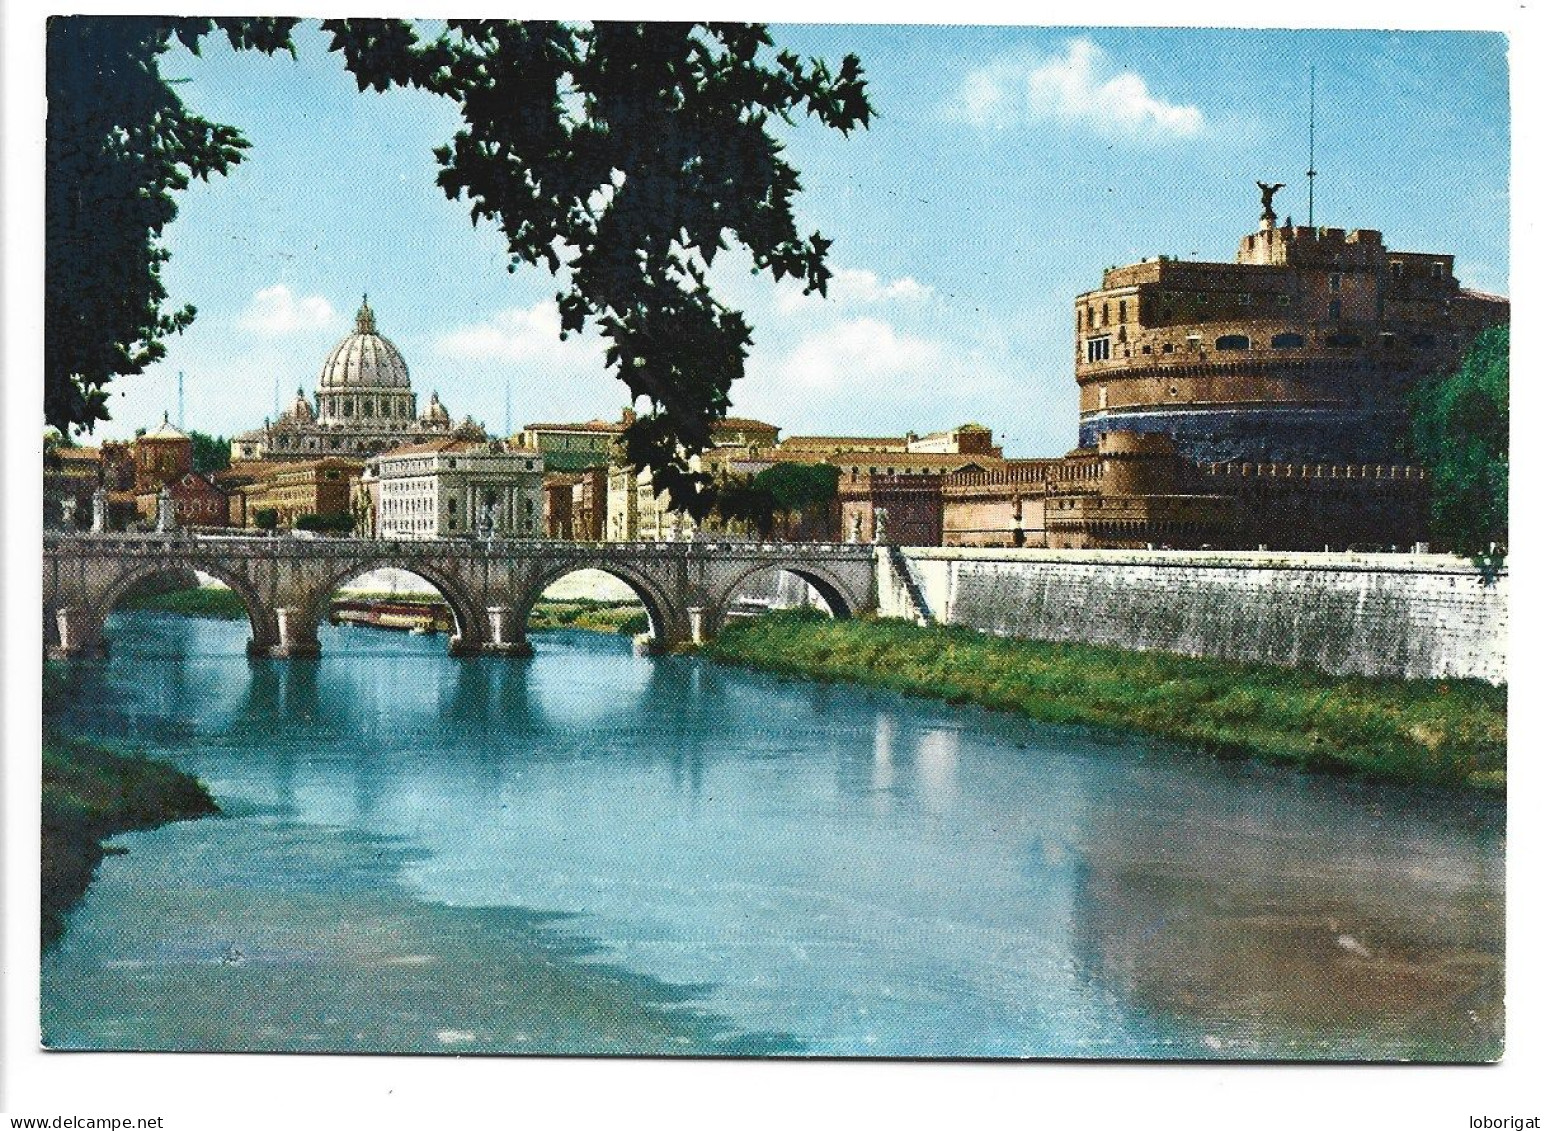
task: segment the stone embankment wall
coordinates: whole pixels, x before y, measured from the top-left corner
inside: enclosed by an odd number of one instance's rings
[[[1477,678],[1496,683],[1506,682],[1508,577],[1484,587],[1471,563],[1440,555],[1207,552],[996,550],[913,548],[903,554],[932,620],[1006,636],[1312,667],[1333,673],[1422,678]],[[879,615],[916,619],[909,590],[884,552],[879,554]]]

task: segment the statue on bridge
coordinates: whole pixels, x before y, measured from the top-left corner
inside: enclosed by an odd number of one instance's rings
[[[887,544],[887,524],[888,512],[886,508],[874,508],[874,522],[873,543],[878,544]]]
[[[107,517],[108,513],[107,502],[107,493],[105,487],[99,485],[92,493],[92,517],[91,532],[96,533],[103,533],[107,531]]]
[[[176,520],[173,497],[168,483],[163,485],[157,497],[155,529],[157,533],[164,533],[172,531],[176,526]]]

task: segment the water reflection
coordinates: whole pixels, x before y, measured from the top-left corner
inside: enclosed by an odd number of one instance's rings
[[[502,965],[508,920],[539,908],[569,949],[553,963],[601,959],[656,986],[678,986],[722,1021],[721,1041],[777,1029],[811,1051],[848,1054],[1107,1056],[1490,1056],[1501,1033],[1501,806],[1487,798],[1441,798],[1173,755],[1165,749],[854,688],[809,684],[677,658],[637,659],[622,640],[574,632],[545,633],[531,662],[449,659],[438,640],[326,628],[320,661],[250,661],[228,643],[243,627],[162,617],[137,620],[106,663],[73,670],[69,722],[86,733],[131,738],[201,774],[237,821],[172,826],[109,865],[131,932],[106,911],[56,973],[79,1033],[168,1028],[152,1004],[127,1021],[114,998],[141,993],[117,962],[175,950],[262,921],[277,954],[298,949],[299,923],[318,933],[319,906],[352,916],[348,945],[366,955],[435,953],[437,965],[349,969],[345,982],[373,987],[436,1049],[437,1020]],[[299,1016],[324,989],[299,958],[261,992],[292,995]],[[202,975],[166,973],[167,1008],[207,997]],[[363,1047],[312,1031],[272,1035],[277,1047]],[[501,1027],[486,1046],[532,1051]],[[555,1047],[609,1049],[574,1031]],[[236,869],[228,836],[253,841]],[[424,940],[457,936],[456,959]],[[162,921],[129,909],[162,907]]]

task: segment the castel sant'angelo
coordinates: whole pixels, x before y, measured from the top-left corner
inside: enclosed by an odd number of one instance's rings
[[[1261,184],[1263,210],[1258,231],[1241,239],[1235,263],[1182,261],[1163,257],[1105,271],[1102,287],[1076,299],[1076,377],[1080,391],[1080,443],[1089,448],[1110,432],[1166,433],[1183,455],[1197,461],[1282,461],[1303,464],[1390,464],[1402,459],[1400,441],[1407,422],[1406,398],[1420,377],[1454,368],[1480,330],[1509,320],[1508,299],[1463,288],[1453,272],[1453,255],[1388,250],[1379,231],[1292,226],[1290,215],[1280,227],[1271,201],[1277,187]]]

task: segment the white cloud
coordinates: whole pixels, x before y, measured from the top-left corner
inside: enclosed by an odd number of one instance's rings
[[[1204,119],[1199,107],[1172,103],[1151,93],[1146,80],[1136,72],[1119,69],[1096,43],[1086,37],[1069,40],[1063,53],[1032,60],[1001,60],[966,76],[950,115],[980,126],[1002,128],[1025,123],[1054,122],[1085,126],[1107,135],[1178,138],[1195,136],[1203,129]]]
[[[805,338],[779,363],[778,372],[787,388],[836,393],[848,386],[881,378],[913,380],[940,374],[946,350],[935,340],[900,332],[886,322],[866,317],[843,322]]]
[[[931,297],[932,288],[909,276],[886,281],[870,270],[843,268],[834,271],[828,285],[826,297],[815,294],[803,294],[801,284],[785,281],[777,288],[775,306],[780,313],[789,314],[823,305],[836,309],[892,302],[919,302]]]
[[[238,319],[240,327],[255,333],[267,335],[287,335],[327,327],[335,322],[336,313],[327,299],[319,295],[297,296],[283,283],[255,292],[247,307]]]
[[[529,307],[514,307],[499,311],[486,320],[456,328],[437,339],[437,350],[445,355],[465,360],[488,360],[557,362],[570,363],[582,362],[601,369],[602,346],[595,337],[560,339],[561,321],[556,304],[551,300],[543,300]]]

